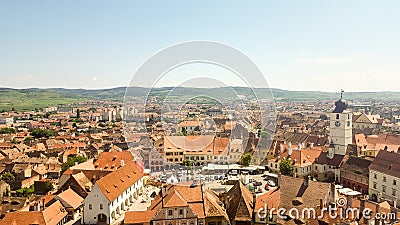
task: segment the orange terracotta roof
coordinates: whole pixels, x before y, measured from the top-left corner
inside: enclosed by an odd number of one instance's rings
[[[257,211],[260,209],[264,209],[266,205],[267,207],[267,209],[276,208],[276,209],[279,208],[280,198],[280,189],[275,189],[258,196],[257,196],[256,200],[255,211]],[[264,210],[263,210],[259,212],[264,214]]]
[[[149,224],[153,216],[155,215],[156,211],[157,210],[149,210],[147,211],[129,211],[125,213],[124,224],[138,224],[140,223],[147,224],[145,223]]]
[[[62,204],[67,208],[71,208],[76,209],[81,206],[84,199],[71,189],[68,189],[63,192],[59,194],[58,194],[56,198],[61,201]]]
[[[135,162],[131,161],[124,166],[113,172],[105,176],[96,182],[103,193],[109,201],[112,201],[128,188],[140,179],[144,175],[140,170]]]
[[[42,211],[20,211],[7,213],[5,217],[0,221],[0,225],[30,225],[34,224],[47,225],[57,225],[67,214],[67,213],[59,201],[56,201],[44,210]]]
[[[98,159],[93,163],[96,170],[101,170],[99,169],[106,170],[116,170],[116,169],[121,167],[121,160],[123,160],[125,164],[126,164],[134,160],[134,157],[130,151],[123,151],[121,152],[101,152],[99,155]]]
[[[190,150],[196,151],[201,150],[206,150],[213,149],[213,146],[214,136],[210,135],[203,135],[201,136],[165,136],[164,139],[164,149],[166,152],[172,150],[182,150],[180,151],[187,150],[185,151]]]
[[[195,127],[199,126],[200,122],[198,121],[182,121],[179,125],[179,127]]]
[[[171,207],[188,206],[201,218],[205,218],[204,211],[204,207],[202,187],[200,185],[195,187],[191,187],[187,185],[169,185],[167,188],[167,193],[163,198],[159,195],[154,199],[152,203],[147,210],[154,210],[162,208],[163,203],[165,207]]]

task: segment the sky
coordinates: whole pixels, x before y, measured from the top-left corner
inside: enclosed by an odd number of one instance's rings
[[[344,91],[399,91],[400,59],[400,1],[345,0],[327,1],[251,1],[178,1],[174,0],[144,1],[103,1],[99,0],[71,1],[27,1],[0,0],[0,87],[24,88],[33,87],[47,88],[54,87],[99,89],[128,85],[138,68],[150,57],[159,51],[171,45],[194,40],[207,40],[223,43],[239,50],[248,56],[259,67],[270,87],[292,90]],[[187,65],[170,72],[157,82],[156,86],[175,86],[183,83],[188,79],[199,76],[218,77],[222,83],[232,86],[243,86],[239,79],[234,78],[235,74],[223,68],[207,65]],[[199,82],[198,86],[212,86],[212,84]],[[147,82],[135,81],[135,85],[140,86]]]

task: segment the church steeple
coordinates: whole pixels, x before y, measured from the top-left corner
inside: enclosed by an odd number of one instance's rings
[[[334,110],[333,109],[333,113],[343,113],[347,108],[347,103],[344,99],[343,101],[343,95],[344,91],[345,90],[341,89],[340,98],[339,100],[335,102],[335,106],[336,106]]]

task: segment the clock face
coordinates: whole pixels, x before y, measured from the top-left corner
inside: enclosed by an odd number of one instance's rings
[[[335,124],[336,127],[338,127],[342,124],[338,121],[336,121]]]

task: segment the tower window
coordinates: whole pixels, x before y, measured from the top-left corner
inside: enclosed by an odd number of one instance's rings
[[[336,114],[336,119],[339,119],[339,114]]]

